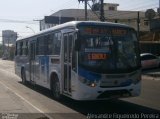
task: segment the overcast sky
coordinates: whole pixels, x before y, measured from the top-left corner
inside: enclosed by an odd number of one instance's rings
[[[37,21],[33,21],[35,20],[39,20],[45,18],[43,17],[51,14],[59,10],[64,9],[69,9],[73,8],[77,9],[84,8],[84,4],[82,3],[79,4],[78,0],[0,0],[0,37],[1,35],[1,31],[4,30],[13,30],[19,34],[21,36],[25,36],[33,33],[31,29],[25,27],[27,26],[31,28],[36,32],[38,32],[39,28],[39,25]],[[118,7],[119,10],[145,10],[148,8],[154,8],[159,7],[159,0],[104,0],[105,3],[117,3],[121,6]]]

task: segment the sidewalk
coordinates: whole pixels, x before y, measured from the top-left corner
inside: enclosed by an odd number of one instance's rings
[[[14,93],[13,95],[11,91],[10,91],[0,83],[0,112],[3,113],[9,113],[13,112],[11,113],[18,112],[22,112],[25,110],[22,111],[22,106],[21,108],[20,103],[15,100],[15,98]]]
[[[7,86],[6,87],[4,83],[0,81],[0,113],[39,113],[39,111],[38,111],[32,107],[32,106],[27,103],[15,93],[14,94],[14,90],[13,93]],[[1,116],[0,118],[1,119]]]
[[[0,82],[0,119],[44,119],[42,118],[46,119],[50,119],[48,118],[44,115],[45,114],[39,112],[31,107],[22,100],[6,87]]]
[[[159,77],[160,74],[142,74],[142,79],[144,80],[148,79],[149,80],[160,80],[160,75]]]
[[[142,80],[158,80],[155,78],[150,76],[142,75]]]
[[[160,69],[151,69],[153,70],[148,70],[142,71],[142,79],[147,79],[156,80],[160,80]]]

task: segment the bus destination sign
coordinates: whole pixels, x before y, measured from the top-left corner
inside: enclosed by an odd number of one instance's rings
[[[108,59],[108,55],[103,53],[90,53],[92,54],[88,54],[88,60],[103,60]]]
[[[105,28],[91,27],[85,27],[83,30],[83,34],[84,34],[88,35],[86,34],[91,35],[108,35],[119,36],[123,36],[127,34],[127,30],[119,28],[109,28],[111,29],[107,28],[109,29]]]

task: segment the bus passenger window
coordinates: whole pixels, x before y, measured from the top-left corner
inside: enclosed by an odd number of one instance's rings
[[[61,39],[61,33],[55,33],[54,35],[53,48],[53,55],[59,55],[60,53]]]
[[[52,51],[53,47],[52,48],[53,44],[53,38],[51,37],[53,37],[50,33],[50,35],[45,36],[46,45],[46,49],[45,54],[48,55],[52,55]]]
[[[37,55],[44,55],[45,53],[45,47],[44,36],[40,36],[42,37],[37,38],[37,52],[36,50]]]
[[[19,51],[19,55],[22,55],[23,51],[22,49],[23,45],[23,42],[20,42]]]
[[[20,46],[20,44],[21,43],[17,42],[17,55],[21,54],[20,53],[20,48],[19,50]]]
[[[64,36],[64,62],[68,61],[67,60],[67,40],[68,36]]]
[[[73,46],[73,35],[69,35],[69,41],[68,39],[69,44],[68,42],[69,47],[68,45],[69,49],[69,62],[71,62],[72,54],[73,48],[72,44]]]
[[[22,55],[26,55],[26,50],[25,52],[26,48],[26,41],[23,42],[22,51]]]
[[[26,43],[25,54],[28,55],[28,41],[26,41]]]
[[[18,51],[17,47],[17,43],[16,42],[15,54],[16,57],[17,55],[17,49]]]

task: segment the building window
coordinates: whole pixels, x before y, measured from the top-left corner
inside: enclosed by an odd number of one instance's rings
[[[128,19],[128,23],[130,24],[131,23],[131,19]]]
[[[115,23],[118,23],[118,19],[117,20],[116,18]]]
[[[109,10],[115,10],[115,7],[111,6],[113,7],[109,7]]]
[[[144,25],[147,26],[149,25],[149,22],[148,21],[144,21]]]

